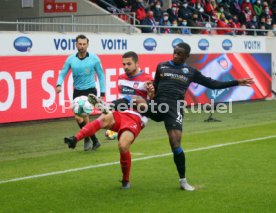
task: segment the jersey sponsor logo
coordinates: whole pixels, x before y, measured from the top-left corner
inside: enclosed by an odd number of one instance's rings
[[[200,39],[198,43],[198,46],[200,50],[207,50],[209,47],[209,43],[207,39]]]
[[[183,75],[176,74],[172,73],[164,73],[164,77],[169,77],[173,79],[180,80],[185,82],[188,81],[188,78]]]
[[[145,49],[149,51],[151,51],[155,50],[157,46],[157,41],[156,43],[155,39],[151,38],[147,38],[143,43]]]
[[[27,38],[29,37],[23,36],[21,36],[19,37],[14,40],[14,44],[13,44],[15,49],[18,51],[23,52],[27,52],[28,50],[28,53],[31,49],[33,44],[32,43],[31,39]]]
[[[174,48],[178,45],[176,44],[183,43],[183,40],[179,38],[177,38],[172,41],[172,47]]]
[[[160,69],[162,69],[171,68],[169,66],[161,66]]]
[[[232,44],[231,40],[227,39],[225,39],[224,41],[223,39],[222,46],[224,50],[230,50],[232,48]]]
[[[135,94],[135,90],[132,88],[126,86],[122,86],[121,94],[122,93],[123,94],[125,94],[130,95],[128,94],[134,95]]]

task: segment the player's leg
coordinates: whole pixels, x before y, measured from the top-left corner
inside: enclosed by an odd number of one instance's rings
[[[185,156],[185,154],[181,146],[181,141],[182,131],[177,129],[172,129],[167,131],[169,138],[171,149],[173,153],[174,162],[176,166],[179,176],[180,188],[189,191],[193,191],[194,189],[194,187],[193,187],[187,183],[187,180],[185,175],[186,171]]]
[[[93,144],[92,150],[97,150],[100,146],[101,145],[98,139],[95,134],[94,134],[90,136],[91,140],[92,140]],[[97,93],[97,92],[96,88],[91,88],[86,95],[90,94],[91,93],[96,95]],[[88,118],[89,120],[89,117]]]
[[[132,113],[122,113],[115,111],[114,113],[113,111],[114,117],[116,122],[112,130],[114,130],[118,132],[118,142],[119,140],[118,146],[120,154],[120,159],[121,169],[123,174],[122,181],[122,189],[126,189],[130,188],[130,182],[129,177],[130,179],[131,160],[130,147],[131,143],[133,143],[135,139],[139,134],[141,130],[142,126],[141,125],[142,122],[140,116],[136,115]]]
[[[122,189],[126,189],[130,188],[130,179],[131,161],[130,144],[134,141],[135,137],[133,133],[131,131],[127,130],[125,131],[123,131],[120,136],[118,146],[120,154],[120,160],[121,170],[123,175],[122,180]]]
[[[91,149],[91,148],[95,150],[96,149],[99,147],[100,147],[100,143],[95,135],[92,135],[89,137],[84,138],[84,151],[87,151]],[[96,88],[91,88],[84,90],[80,90],[74,89],[73,95],[73,99],[80,96],[86,96],[90,93],[96,94],[97,92]],[[89,116],[85,116],[83,120],[82,117],[76,116],[75,117],[77,122],[81,130],[89,121]],[[92,146],[91,139],[93,143],[93,148]]]
[[[187,182],[185,174],[186,172],[186,163],[185,154],[181,146],[182,131],[183,115],[183,111],[178,109],[176,105],[170,105],[169,107],[169,111],[170,112],[166,113],[164,121],[167,132],[169,139],[170,146],[173,153],[174,162],[176,166],[179,176],[180,188],[189,191],[193,191],[194,187],[190,186]]]
[[[98,97],[97,96],[93,94],[89,94],[88,97],[88,101],[101,111],[102,113],[107,114],[111,111],[109,110],[123,111],[129,108],[129,107],[135,109],[140,109],[144,111],[145,111],[145,108],[147,108],[147,101],[143,98],[140,96],[133,95],[131,96],[126,96],[123,98],[118,99],[111,102],[110,106],[109,106]]]
[[[106,115],[104,114],[103,114],[95,120],[87,124],[74,136],[64,138],[64,142],[67,144],[69,148],[75,148],[78,141],[83,140],[81,139],[89,137],[94,134],[101,129],[108,129],[112,128],[115,123],[115,120],[113,116],[113,113],[111,113]]]
[[[81,117],[76,115],[75,114],[75,119],[77,123],[81,130],[88,122],[89,122],[89,120],[88,116]],[[84,151],[89,151],[92,147],[92,143],[89,137],[85,137],[87,138],[84,138]]]

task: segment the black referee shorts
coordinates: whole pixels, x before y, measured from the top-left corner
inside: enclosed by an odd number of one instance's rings
[[[84,90],[80,90],[74,89],[73,94],[73,99],[77,98],[75,97],[84,96],[88,96],[88,94],[92,94],[91,93],[95,95],[97,95],[97,89],[95,88],[91,88]]]

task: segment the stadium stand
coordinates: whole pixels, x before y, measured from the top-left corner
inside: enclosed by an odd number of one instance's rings
[[[29,8],[25,9],[17,7],[21,4],[21,0],[16,0],[11,4],[6,1],[1,2],[0,13],[0,21],[10,21],[44,23],[42,27],[32,26],[26,24],[22,25],[17,24],[12,26],[2,25],[0,30],[8,30],[31,31],[37,30],[46,31],[75,31],[98,32],[119,32],[138,33],[142,31],[144,33],[166,33],[189,34],[203,34],[236,35],[245,35],[274,36],[276,20],[276,0],[236,0],[232,1],[228,0],[130,0],[75,0],[78,4],[79,11],[75,13],[49,13],[47,14],[43,12],[43,4],[38,1],[34,1],[34,5],[32,9]],[[45,23],[52,23],[51,27],[45,25]],[[59,2],[66,2],[66,0],[59,0]],[[153,13],[153,16],[148,14]]]
[[[262,30],[270,30],[274,29],[273,26],[276,22],[275,14],[276,12],[276,1],[250,0],[233,1],[227,0],[196,0],[174,0],[168,4],[171,6],[167,8],[164,7],[163,1],[157,0],[152,1],[140,0],[132,0],[120,5],[120,8],[126,8],[135,13],[136,18],[141,25],[149,25],[155,27],[141,27],[143,33],[168,33],[191,34],[208,34],[231,35],[235,34],[240,35],[266,35],[268,31],[259,31]],[[110,0],[116,7],[118,4],[116,0]],[[174,29],[172,23],[177,23],[178,29]],[[203,27],[206,29],[197,29],[192,27]],[[152,13],[154,15],[149,17],[148,13]],[[225,28],[216,30],[211,28]],[[189,31],[183,30],[189,28]],[[239,28],[243,28],[240,30],[235,30]],[[166,19],[168,13],[168,21]],[[274,35],[274,33],[270,34],[268,35]],[[102,2],[104,0],[98,0]]]

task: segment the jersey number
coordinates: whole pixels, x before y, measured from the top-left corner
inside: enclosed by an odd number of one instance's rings
[[[182,114],[179,112],[177,112],[178,115],[176,121],[182,123]]]

